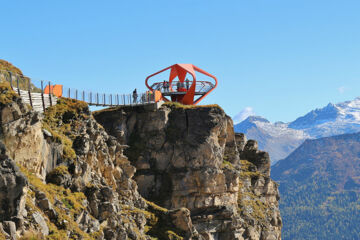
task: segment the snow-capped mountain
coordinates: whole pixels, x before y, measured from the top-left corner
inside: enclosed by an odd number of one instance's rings
[[[329,103],[326,107],[319,109],[314,110],[290,123],[287,127],[295,129],[302,130],[314,138],[318,138],[342,134],[347,133],[352,133],[360,131],[360,98],[357,98],[352,101],[347,101],[342,103],[334,104]]]
[[[326,107],[314,110],[290,123],[284,123],[280,122],[272,123],[263,117],[255,116],[251,116],[234,126],[236,132],[242,132],[246,134],[248,138],[257,140],[260,148],[269,152],[273,163],[286,157],[302,143],[305,139],[325,137],[348,133],[360,132],[360,98],[353,99],[354,100],[336,104],[329,103]]]
[[[234,126],[235,132],[240,132],[245,133],[248,139],[253,139],[258,140],[259,148],[268,152],[269,152],[272,162],[274,163],[277,161],[286,157],[302,143],[303,143],[305,139],[310,138],[304,131],[300,130],[293,129],[288,127],[288,124],[280,122],[274,123],[270,122],[264,118],[257,116],[250,116],[242,122]]]

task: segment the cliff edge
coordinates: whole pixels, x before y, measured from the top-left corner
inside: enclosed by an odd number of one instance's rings
[[[270,179],[270,159],[267,153],[258,150],[256,141],[246,139],[244,135],[234,133],[232,121],[219,106],[185,106],[169,102],[156,110],[143,107],[129,107],[111,108],[92,114],[86,103],[64,98],[59,99],[57,105],[47,109],[44,114],[33,111],[10,87],[5,81],[0,83],[0,239],[142,239],[151,240],[158,239],[179,240],[183,239],[204,240],[251,239],[272,240],[281,239],[282,224],[278,206],[279,196],[277,184]]]
[[[124,152],[133,166],[137,169],[134,178],[138,185],[140,194],[145,198],[165,208],[174,209],[182,207],[189,209],[192,222],[195,228],[204,239],[281,239],[281,219],[278,207],[279,194],[276,183],[270,179],[270,161],[268,153],[257,150],[257,142],[252,140],[247,141],[243,134],[234,134],[232,121],[219,106],[185,106],[175,103],[167,103],[157,110],[147,110],[143,107],[121,108],[108,109],[94,114],[96,120],[104,127],[108,134],[116,137],[117,141],[129,146]]]

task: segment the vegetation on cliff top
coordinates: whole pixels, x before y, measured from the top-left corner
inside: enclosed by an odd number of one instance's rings
[[[176,102],[166,102],[162,105],[172,108],[179,109],[190,109],[207,108],[218,108],[222,110],[222,109],[219,105],[215,104],[205,105],[186,105]]]
[[[16,74],[23,75],[22,71],[18,68],[14,66],[14,65],[7,61],[2,59],[0,59],[0,71],[11,71],[11,72]]]
[[[9,83],[7,82],[0,82],[0,104],[8,104],[12,102],[17,98],[19,97],[11,88]]]
[[[44,114],[43,127],[51,133],[55,139],[63,145],[63,159],[74,159],[76,156],[74,149],[72,147],[73,141],[76,136],[72,136],[71,129],[76,129],[77,125],[80,123],[74,120],[88,119],[90,115],[88,105],[84,102],[72,99],[64,98],[59,98],[57,104],[47,109]]]
[[[11,75],[9,73],[10,71],[13,76],[12,81],[13,86],[17,88],[17,83],[19,84],[19,88],[23,90],[28,90],[29,88],[29,82],[30,84],[30,88],[32,92],[41,92],[41,89],[37,87],[32,83],[30,78],[23,75],[22,71],[8,62],[0,59],[0,83],[5,82],[10,82],[10,77]]]

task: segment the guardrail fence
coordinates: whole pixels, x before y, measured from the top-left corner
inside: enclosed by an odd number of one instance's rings
[[[24,101],[32,106],[34,110],[43,112],[47,107],[55,105],[59,97],[65,97],[83,101],[92,106],[104,106],[110,107],[114,106],[135,105],[140,105],[153,103],[156,101],[153,93],[149,92],[137,94],[108,94],[96,92],[75,89],[60,85],[55,84],[50,81],[39,80],[31,79],[25,76],[13,73],[9,71],[0,70],[0,82],[9,82],[12,89],[18,93],[22,97]]]

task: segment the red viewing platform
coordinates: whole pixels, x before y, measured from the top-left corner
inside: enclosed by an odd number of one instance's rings
[[[198,103],[214,89],[215,89],[217,85],[217,81],[216,77],[205,71],[191,64],[175,64],[171,66],[161,70],[147,77],[145,81],[146,86],[148,87],[150,91],[160,91],[162,95],[161,98],[165,101],[171,101],[166,97],[170,97],[172,101],[177,102],[188,105],[195,105]],[[149,84],[149,79],[154,77],[168,70],[170,70],[169,78],[168,81],[166,80]],[[204,75],[213,79],[213,81],[196,81],[196,73],[200,73]],[[187,77],[187,75],[191,76],[189,80]]]

